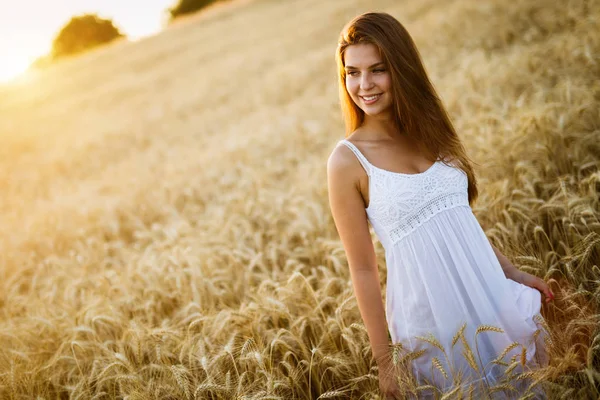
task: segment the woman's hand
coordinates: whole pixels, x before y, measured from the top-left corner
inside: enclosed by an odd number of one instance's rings
[[[500,252],[495,246],[491,245],[491,240],[490,244],[498,260],[507,279],[511,279],[517,282],[536,289],[540,291],[543,295],[546,303],[554,300],[554,295],[545,281],[539,278],[518,269],[511,263],[509,259]]]
[[[378,362],[379,388],[384,400],[396,400],[402,398],[401,392],[394,373],[394,369],[392,365],[390,360],[383,360]]]
[[[547,303],[554,300],[554,295],[546,282],[540,278],[530,274],[523,271],[519,271],[521,272],[519,281],[523,284],[530,287],[534,288],[540,291],[544,296],[544,301]]]

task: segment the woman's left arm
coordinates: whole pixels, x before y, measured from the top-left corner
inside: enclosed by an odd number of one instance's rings
[[[540,291],[544,296],[546,303],[554,299],[554,295],[545,281],[540,278],[518,269],[494,246],[490,243],[506,277],[517,282],[536,289]]]

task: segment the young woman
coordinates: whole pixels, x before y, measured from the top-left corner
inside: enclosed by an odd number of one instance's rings
[[[328,159],[327,170],[330,208],[348,259],[352,281],[360,312],[367,330],[373,355],[379,366],[379,387],[388,398],[401,393],[393,376],[382,373],[391,367],[391,359],[388,331],[394,344],[400,343],[408,352],[427,348],[424,355],[412,361],[412,369],[418,383],[435,385],[441,390],[449,389],[458,377],[461,382],[494,385],[502,375],[505,366],[492,362],[506,349],[510,349],[502,360],[507,362],[516,354],[531,365],[543,352],[538,333],[542,295],[547,303],[554,295],[543,280],[515,268],[507,258],[489,242],[471,209],[478,193],[472,165],[435,90],[429,80],[416,47],[407,31],[395,18],[386,13],[365,13],[354,18],[342,29],[336,54],[339,71],[339,93],[346,126],[346,138],[339,142]],[[383,305],[374,249],[369,230],[368,220],[385,250],[387,273],[386,306]],[[420,340],[417,336],[433,338],[445,347],[445,352]],[[494,327],[478,331],[483,324]],[[465,339],[456,340],[461,330]]]

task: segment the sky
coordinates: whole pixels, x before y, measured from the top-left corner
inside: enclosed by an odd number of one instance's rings
[[[9,80],[25,71],[30,64],[37,58],[48,53],[51,48],[52,41],[61,28],[74,16],[86,13],[95,13],[103,18],[112,19],[116,27],[131,39],[135,39],[153,34],[160,31],[166,14],[166,10],[176,4],[178,0],[0,0],[0,82]]]

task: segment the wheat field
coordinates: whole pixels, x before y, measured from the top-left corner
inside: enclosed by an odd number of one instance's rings
[[[386,11],[400,20],[413,36],[432,79],[475,165],[481,195],[473,209],[487,236],[517,267],[549,281],[557,299],[544,307],[551,364],[542,369],[516,374],[517,357],[507,361],[507,385],[520,379],[542,387],[551,398],[592,399],[600,397],[600,29],[599,1],[501,0],[376,0],[252,0],[191,17],[155,36],[131,43],[119,42],[61,63],[26,80],[0,87],[0,399],[273,399],[378,398],[378,373],[352,290],[347,261],[328,208],[326,177],[326,157],[345,132],[338,102],[334,55],[338,33],[347,21],[363,11]],[[382,290],[385,286],[384,251],[376,242]],[[419,395],[421,388],[398,372],[406,392]],[[435,398],[469,398],[469,392],[458,388]],[[489,386],[489,394],[511,389]]]

